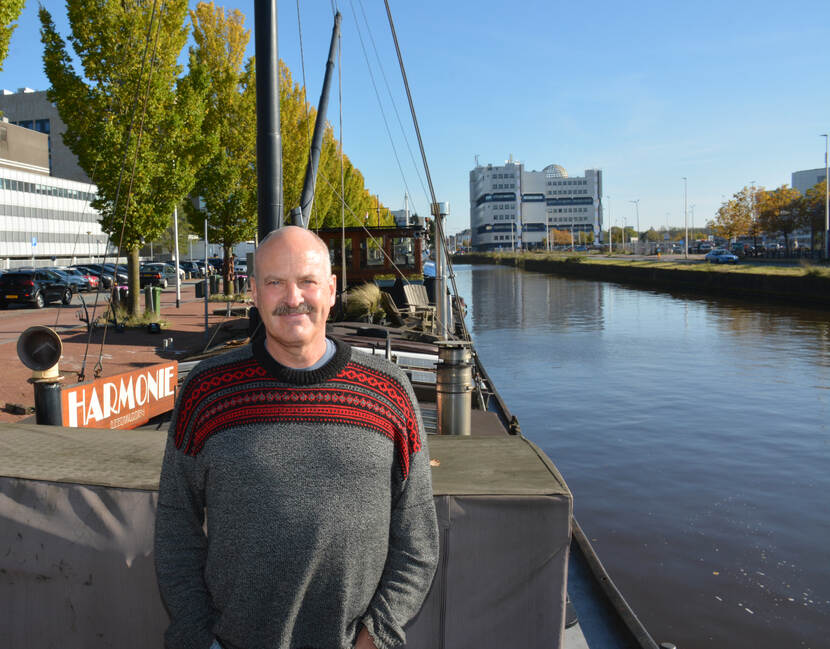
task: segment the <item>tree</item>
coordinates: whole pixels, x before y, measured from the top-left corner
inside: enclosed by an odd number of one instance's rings
[[[769,233],[777,232],[784,236],[786,250],[789,251],[789,235],[806,224],[806,213],[805,202],[799,191],[785,184],[774,190],[759,192],[757,209],[761,228]]]
[[[58,35],[50,14],[43,6],[39,11],[45,70],[52,85],[47,93],[67,127],[63,140],[98,188],[93,207],[100,212],[102,229],[129,259],[130,310],[135,314],[139,308],[138,252],[143,242],[157,239],[167,226],[173,209],[191,189],[204,153],[201,133],[206,89],[204,70],[191,58],[187,76],[176,61],[189,34],[184,22],[187,0],[169,0],[161,5],[145,0],[124,3],[113,0],[76,0],[66,4],[71,31],[69,40],[83,68],[83,75],[75,71],[63,39]]]
[[[8,54],[11,36],[17,25],[16,21],[21,13],[25,0],[3,0],[0,4],[0,72],[3,68],[3,62]]]
[[[826,200],[827,182],[826,179],[808,189],[805,198],[805,204],[807,220],[811,229],[811,243],[814,250],[819,247],[818,242],[824,240],[824,236],[819,237],[817,233],[824,233],[826,224],[826,215],[825,208]],[[826,250],[826,244],[821,248]]]
[[[652,227],[647,231],[645,232],[644,239],[649,242],[658,242],[663,240],[663,235],[656,230]]]
[[[745,186],[739,191],[735,193],[731,199],[723,203],[718,210],[715,220],[709,223],[717,235],[731,240],[739,236],[746,235],[756,230],[755,202],[757,190],[753,187]]]
[[[551,233],[553,244],[560,246],[567,245],[571,245],[572,239],[570,231],[566,231],[557,229],[553,229]]]
[[[257,228],[256,121],[255,70],[253,58],[244,63],[245,50],[251,33],[244,28],[244,17],[238,10],[228,11],[211,3],[200,2],[190,14],[195,45],[191,50],[191,58],[207,70],[211,90],[202,127],[202,135],[208,152],[205,163],[198,171],[194,189],[199,202],[188,202],[187,213],[189,222],[195,231],[201,231],[206,218],[210,241],[221,242],[223,249],[224,294],[232,294],[233,267],[230,261],[233,245],[254,238]]]

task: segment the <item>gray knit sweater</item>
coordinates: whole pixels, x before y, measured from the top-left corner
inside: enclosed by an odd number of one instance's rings
[[[172,619],[165,638],[168,648],[208,649],[215,636],[228,649],[344,649],[353,647],[360,624],[365,626],[381,649],[404,643],[403,626],[417,613],[429,588],[438,560],[438,537],[426,440],[412,388],[400,369],[380,358],[360,353],[339,342],[334,357],[321,368],[305,372],[278,365],[259,342],[198,364],[181,390],[170,431],[161,477],[155,540],[156,569],[161,593]]]

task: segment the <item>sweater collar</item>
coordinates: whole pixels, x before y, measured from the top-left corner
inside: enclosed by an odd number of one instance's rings
[[[253,356],[272,378],[284,383],[299,385],[311,385],[321,383],[335,377],[345,366],[351,356],[351,349],[348,344],[336,339],[332,339],[335,345],[335,354],[325,365],[313,370],[299,370],[282,365],[271,356],[265,345],[265,336],[255,338],[252,344]]]

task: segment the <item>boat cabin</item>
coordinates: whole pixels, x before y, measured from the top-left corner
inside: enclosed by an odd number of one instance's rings
[[[341,239],[345,234],[345,273],[348,286],[374,281],[379,278],[396,279],[402,274],[408,279],[422,279],[423,272],[422,247],[425,231],[422,227],[382,227],[366,229],[362,227],[332,228],[319,229],[315,232],[326,242],[329,249],[333,273],[340,278],[344,271],[341,256]]]

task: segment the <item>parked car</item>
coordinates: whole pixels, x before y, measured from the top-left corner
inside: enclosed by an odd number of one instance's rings
[[[60,301],[66,305],[70,304],[72,297],[72,290],[68,282],[56,273],[47,269],[21,270],[10,271],[0,276],[0,307],[4,308],[11,303],[31,303],[37,308],[42,308],[49,302]]]
[[[175,281],[175,277],[176,271],[172,265],[164,263],[147,263],[140,269],[140,286],[143,287],[147,285],[158,286],[162,288],[167,288],[168,284]]]
[[[73,293],[78,293],[90,290],[90,286],[89,282],[83,275],[70,273],[68,269],[53,267],[47,267],[46,270],[49,270],[57,274],[69,283]]]
[[[711,263],[737,263],[739,259],[738,257],[725,249],[719,248],[713,250],[704,256],[705,261]]]
[[[193,277],[202,277],[204,273],[203,274],[203,270],[196,261],[181,261],[180,266],[188,273]]]
[[[128,281],[128,276],[126,268],[120,265],[116,272],[114,264],[106,263],[108,264],[86,264],[84,266],[100,273],[103,278],[109,279],[110,283],[109,287],[104,279],[105,288],[110,288],[114,274],[117,285],[126,285]]]
[[[79,268],[69,268],[61,269],[67,273],[74,276],[83,278],[86,286],[85,291],[97,290],[99,284],[99,277],[88,272],[81,271]]]
[[[247,276],[248,274],[247,264],[245,260],[239,260],[237,259],[234,263],[234,271],[235,275],[242,275]]]
[[[110,289],[112,285],[112,276],[104,273],[101,269],[97,269],[83,265],[74,265],[72,268],[86,274],[91,278],[95,278],[95,284],[94,288]]]

